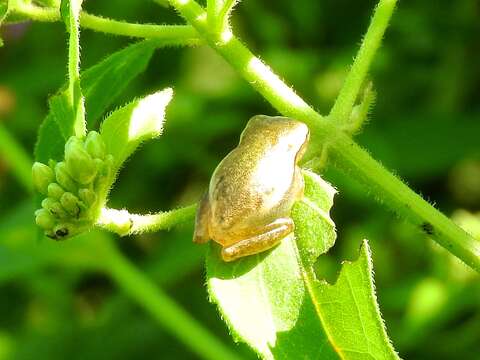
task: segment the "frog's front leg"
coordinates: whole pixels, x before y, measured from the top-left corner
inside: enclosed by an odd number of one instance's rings
[[[196,216],[195,223],[195,227],[193,239],[193,243],[205,243],[209,241],[210,237],[208,227],[209,227],[210,213],[210,207],[208,199],[208,190],[203,196],[199,204]]]
[[[224,261],[232,261],[244,256],[256,254],[272,248],[277,244],[285,237],[293,231],[294,227],[293,219],[287,218],[280,218],[264,227],[261,233],[237,242],[235,244],[222,248],[222,257]]]

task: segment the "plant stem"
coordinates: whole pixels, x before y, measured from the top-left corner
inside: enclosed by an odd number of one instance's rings
[[[80,25],[85,28],[115,35],[119,35],[139,38],[158,39],[174,41],[180,44],[192,45],[200,43],[198,35],[195,29],[191,26],[179,25],[164,25],[142,24],[137,24],[114,20],[98,16],[92,15],[82,11],[80,15]],[[60,20],[60,15],[58,9],[44,8],[29,4],[23,4],[20,8],[11,9],[13,13],[35,21],[50,22],[55,22]]]
[[[444,215],[428,203],[401,181],[387,170],[349,137],[337,129],[335,124],[328,121],[310,107],[273,73],[270,68],[253,55],[240,41],[232,36],[227,42],[219,42],[212,38],[207,28],[206,15],[203,9],[193,0],[168,0],[192,26],[193,25],[210,46],[223,56],[242,76],[282,114],[305,122],[310,128],[312,135],[311,147],[319,153],[321,144],[328,144],[330,153],[334,158],[336,164],[365,185],[373,196],[422,229],[436,241],[471,267],[480,272],[480,243],[460,228]]]
[[[81,10],[81,2],[75,3],[71,0],[69,0],[68,13],[65,19],[66,25],[66,29],[69,34],[68,47],[68,94],[73,111],[74,117],[74,122],[73,127],[75,136],[80,137],[84,137],[86,134],[86,130],[84,100],[80,86],[80,41],[79,18],[79,14]]]
[[[240,359],[235,354],[177,304],[133,265],[113,246],[111,253],[107,260],[104,269],[130,297],[151,313],[154,318],[167,330],[181,341],[202,358],[219,360],[230,359]]]
[[[397,0],[380,0],[377,6],[369,27],[347,77],[339,94],[331,110],[329,117],[335,122],[340,123],[344,123],[348,121],[356,99],[377,51],[380,46],[383,36],[388,26],[388,24],[394,10]]]
[[[188,220],[194,218],[197,206],[198,205],[194,204],[189,206],[168,211],[145,215],[130,214],[127,210],[108,209],[106,208],[102,209],[100,217],[97,223],[97,226],[121,235],[121,236],[138,234],[145,232],[152,232],[160,230],[168,230],[173,226]]]
[[[20,183],[24,186],[26,190],[30,191],[33,189],[32,184],[32,160],[23,148],[3,125],[0,121],[0,155],[8,164],[12,169],[14,175]]]
[[[167,40],[174,39],[182,39],[187,42],[200,43],[198,35],[193,27],[184,25],[164,25],[142,24],[136,24],[119,21],[92,15],[82,11],[80,18],[80,24],[84,27],[96,31],[118,35],[142,38],[161,39]]]

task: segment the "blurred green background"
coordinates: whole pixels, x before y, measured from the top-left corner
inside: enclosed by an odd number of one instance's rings
[[[235,345],[213,305],[209,304],[204,284],[203,255],[205,247],[191,245],[192,222],[167,231],[122,239],[96,231],[72,241],[66,256],[63,245],[58,248],[35,239],[31,197],[12,173],[8,154],[0,154],[0,359],[125,359],[164,358],[195,359],[195,354],[164,330],[152,317],[119,290],[115,283],[102,273],[76,264],[77,257],[88,256],[95,262],[95,246],[111,238],[124,254],[168,294],[221,340],[245,358],[256,358],[244,345]],[[443,211],[480,235],[480,169],[480,4],[477,0],[441,1],[401,1],[370,73],[378,98],[364,131],[356,138],[373,155]],[[323,176],[339,189],[332,215],[339,232],[335,248],[318,262],[318,273],[328,278],[338,270],[339,260],[354,258],[361,240],[368,237],[373,251],[377,295],[390,337],[403,359],[480,359],[480,277],[430,241],[417,229],[396,218],[351,179],[329,167]],[[146,144],[129,160],[112,192],[110,206],[143,213],[169,209],[198,201],[216,164],[235,145],[247,119],[256,114],[276,115],[275,111],[215,53],[206,47],[157,50],[146,72],[131,83],[113,108],[135,98],[172,85],[176,93],[169,108],[164,136]],[[239,36],[320,112],[326,113],[333,103],[371,16],[375,1],[335,0],[291,1],[245,0],[239,5],[231,22]],[[47,100],[66,80],[66,34],[61,23],[24,23],[0,29],[6,45],[0,49],[0,123],[32,154],[37,130],[47,111]],[[177,14],[150,1],[85,1],[84,8],[92,13],[133,22],[181,23]],[[82,68],[87,68],[134,40],[86,31],[82,31]]]

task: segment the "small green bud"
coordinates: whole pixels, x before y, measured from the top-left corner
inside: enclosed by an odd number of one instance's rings
[[[106,152],[106,147],[101,136],[98,132],[94,131],[90,131],[87,136],[85,142],[85,148],[90,155],[94,158],[104,159]]]
[[[93,160],[95,161],[94,162],[99,176],[104,176],[104,167],[105,169],[104,161],[98,158],[97,158]]]
[[[80,189],[78,193],[81,200],[89,207],[93,205],[96,201],[97,200],[97,196],[93,190],[87,189]]]
[[[35,221],[37,225],[45,230],[47,230],[52,229],[55,225],[55,221],[54,217],[46,210],[44,209],[40,209],[35,212]]]
[[[59,202],[51,198],[47,197],[42,201],[41,206],[46,210],[52,215],[59,218],[64,218],[68,215],[67,214]]]
[[[72,135],[65,145],[65,161],[68,172],[71,176],[74,179],[81,184],[88,184],[92,182],[96,176],[97,171],[95,163],[90,155],[84,148],[81,140]]]
[[[44,164],[39,162],[35,162],[32,167],[32,172],[33,182],[35,187],[37,191],[45,195],[47,194],[47,190],[49,183],[54,181],[55,178],[54,173],[51,168]]]
[[[66,192],[61,196],[60,202],[63,207],[70,215],[74,216],[78,216],[80,212],[80,209],[78,203],[78,198],[74,195],[72,193]]]
[[[104,161],[101,173],[102,176],[108,178],[112,174],[113,170],[114,159],[112,155],[110,154],[106,156]]]
[[[69,174],[67,170],[66,165],[64,162],[60,162],[56,164],[55,169],[55,173],[57,182],[66,190],[71,192],[75,192],[77,188],[77,187],[74,181]]]
[[[48,192],[48,197],[55,198],[53,199],[59,200],[64,193],[65,192],[61,186],[56,183],[53,182],[48,185],[47,194]]]

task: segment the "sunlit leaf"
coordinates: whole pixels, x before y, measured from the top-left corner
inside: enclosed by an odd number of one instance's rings
[[[241,259],[232,263],[224,263],[219,256],[219,246],[212,244],[207,259],[207,280],[211,299],[216,303],[232,334],[237,340],[245,342],[265,359],[357,359],[361,358],[394,359],[398,358],[387,337],[375,297],[371,262],[368,244],[364,242],[359,258],[355,262],[344,264],[337,282],[333,285],[317,280],[313,268],[313,262],[333,245],[335,238],[335,226],[328,213],[333,203],[334,189],[317,175],[305,171],[305,199],[295,204],[292,215],[296,225],[295,236],[289,236],[271,251]]]
[[[101,133],[107,148],[107,153],[113,155],[115,162],[117,168],[128,158],[143,141],[154,138],[160,135],[163,129],[163,123],[165,119],[165,110],[173,95],[173,90],[168,88],[164,90],[134,101],[127,105],[116,110],[105,119],[101,126]]]

